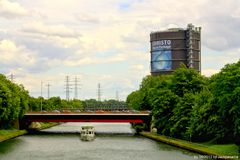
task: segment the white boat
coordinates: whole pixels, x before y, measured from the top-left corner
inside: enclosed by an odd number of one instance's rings
[[[95,130],[93,126],[82,126],[81,131],[81,140],[88,141],[94,140],[95,138]]]

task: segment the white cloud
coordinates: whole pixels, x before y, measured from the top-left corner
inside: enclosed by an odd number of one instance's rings
[[[41,22],[32,22],[30,23],[24,24],[21,29],[23,35],[28,37],[32,39],[37,39],[41,41],[47,41],[52,44],[58,46],[58,47],[67,48],[71,47],[80,43],[80,40],[81,34],[78,29],[73,29],[70,27],[66,27],[65,25],[61,24],[54,25],[50,24],[45,24]]]
[[[135,65],[131,66],[131,69],[136,70],[140,71],[139,70],[141,71],[142,70],[144,70],[144,65],[140,64]]]
[[[87,57],[77,60],[76,59],[66,60],[64,61],[64,65],[69,66],[78,66],[83,65],[96,64],[97,61],[89,57]]]
[[[51,36],[66,37],[78,37],[82,35],[79,32],[69,28],[64,25],[50,25],[44,24],[40,22],[30,22],[32,23],[24,24],[22,30],[23,31],[29,33],[38,34],[42,35]]]
[[[41,73],[35,74],[29,73],[23,70],[13,70],[8,74],[13,73],[15,76],[15,81],[20,84],[23,84],[28,91],[30,91],[30,94],[33,96],[37,97],[41,95],[41,81],[42,83],[42,93],[44,97],[47,97],[47,84],[50,84],[50,96],[62,96],[60,97],[64,98],[64,83],[65,77],[66,75],[60,73],[52,75],[51,74]]]
[[[0,0],[0,16],[5,18],[1,24],[0,35],[2,39],[0,46],[0,58],[1,68],[5,68],[5,72],[25,73],[30,79],[26,79],[21,80],[31,84],[30,90],[40,90],[34,86],[40,84],[33,78],[44,79],[50,71],[52,75],[56,74],[58,78],[52,81],[60,81],[61,77],[66,74],[72,74],[81,70],[82,74],[86,74],[83,78],[85,90],[100,81],[105,79],[108,88],[114,90],[114,83],[120,84],[124,88],[121,92],[125,95],[132,90],[137,89],[142,78],[149,73],[150,57],[150,47],[149,36],[150,32],[175,27],[186,27],[188,23],[192,23],[196,26],[202,26],[202,67],[203,65],[202,73],[208,76],[218,71],[227,63],[236,62],[239,58],[240,53],[238,49],[240,48],[239,40],[240,34],[239,28],[240,24],[239,17],[240,1],[232,0],[227,1],[221,0],[216,1],[200,0],[182,0],[181,2],[174,0],[165,1],[160,3],[158,0],[133,0],[129,1],[115,0],[101,0],[101,3],[93,0],[74,0],[68,1],[50,0],[38,0],[26,2],[24,1],[14,1]],[[90,93],[96,97],[96,84]],[[11,19],[19,17],[25,17],[14,21]],[[96,76],[91,76],[87,75],[89,71]],[[126,71],[120,71],[123,67]],[[29,72],[34,70],[34,74]]]
[[[80,14],[76,14],[75,16],[78,21],[85,23],[96,24],[100,23],[100,19],[98,17],[94,16],[84,13],[78,13]]]
[[[0,72],[1,70],[1,72],[18,71],[22,71],[28,73],[38,73],[44,71],[48,68],[53,67],[60,64],[59,60],[53,59],[51,60],[46,57],[44,57],[38,56],[37,52],[33,51],[29,49],[25,46],[17,43],[11,40],[5,40],[7,39],[0,41],[0,65],[2,65]]]
[[[28,11],[18,3],[16,2],[12,2],[8,0],[1,0],[0,3],[0,17],[3,17],[8,19],[10,18],[14,18],[26,16],[28,15]]]
[[[211,54],[203,59],[204,63],[208,63],[213,65],[217,64],[221,64],[220,68],[224,67],[223,65],[225,64],[237,62],[240,58],[240,49],[235,49],[237,50],[230,50],[222,52],[219,52],[217,56],[215,53],[215,55],[211,55]]]
[[[77,59],[75,58],[71,58],[64,60],[64,64],[67,66],[80,66],[84,65],[101,64],[107,64],[112,63],[121,62],[126,60],[126,57],[124,55],[120,54],[115,56],[110,57],[102,58],[86,57]]]
[[[201,74],[206,76],[209,77],[213,75],[214,74],[218,73],[220,71],[216,69],[203,69]]]
[[[224,65],[229,64],[235,63],[240,60],[240,49],[232,49],[234,50],[229,50],[220,52],[220,51],[209,50],[205,50],[205,52],[206,52],[202,58],[202,74],[209,77],[210,76],[214,74],[219,72],[224,66]]]
[[[9,64],[8,63],[16,65],[17,64],[26,66],[30,65],[34,65],[32,64],[36,63],[35,54],[29,50],[24,46],[19,45],[17,46],[14,41],[8,40],[3,40],[1,41],[0,42],[0,50],[1,54],[0,55],[0,62],[5,64]]]
[[[219,36],[217,37],[213,37],[207,40],[206,39],[205,45],[206,43],[209,48],[213,48],[219,50],[223,50],[227,48],[229,48],[229,44],[228,40],[224,37],[223,36]]]
[[[239,8],[234,11],[233,12],[231,15],[233,18],[240,18],[240,8]]]

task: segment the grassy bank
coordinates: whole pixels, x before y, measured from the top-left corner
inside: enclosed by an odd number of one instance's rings
[[[23,135],[29,132],[26,131],[28,130],[20,130],[14,129],[11,129],[7,130],[0,130],[0,142],[10,139]],[[49,128],[55,126],[59,124],[60,123],[53,122],[50,122],[46,123],[40,123],[40,128],[37,129],[39,130]]]
[[[0,142],[10,139],[20,136],[27,133],[27,131],[25,130],[20,130],[12,129],[10,130],[0,130]]]
[[[194,143],[187,141],[176,139],[160,135],[154,133],[146,132],[140,132],[140,135],[168,144],[185,149],[202,154],[203,155],[209,155],[213,157],[214,158],[232,159],[235,158],[236,160],[239,153],[238,152],[238,146],[234,144],[221,144],[223,145],[208,143]]]
[[[56,122],[48,122],[46,123],[40,122],[41,127],[39,128],[40,130],[52,127],[60,124]]]
[[[202,145],[206,147],[211,150],[215,151],[219,154],[224,155],[229,155],[233,156],[234,155],[238,155],[239,147],[235,144],[217,144],[210,142],[207,142],[203,143],[199,143]]]

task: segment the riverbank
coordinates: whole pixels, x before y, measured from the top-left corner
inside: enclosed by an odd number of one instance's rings
[[[18,130],[12,129],[10,130],[0,130],[0,142],[14,138],[25,134],[28,132],[25,130]]]
[[[157,133],[144,132],[140,132],[139,134],[145,137],[162,142],[174,146],[188,150],[194,152],[198,153],[202,155],[202,158],[223,159],[238,159],[238,146],[234,144],[226,144],[222,145],[206,143],[194,143],[187,141],[176,139],[156,134]]]
[[[41,125],[36,125],[40,127],[36,127],[37,130],[40,130],[49,128],[60,124],[56,122],[48,122],[46,123],[41,122],[37,123]]]
[[[0,142],[2,142],[10,139],[15,138],[22,135],[26,134],[29,132],[26,130],[20,130],[14,129],[11,129],[7,130],[0,130]],[[54,122],[50,122],[48,123],[40,123],[40,127],[36,130],[40,130],[52,127],[58,125],[59,123]]]

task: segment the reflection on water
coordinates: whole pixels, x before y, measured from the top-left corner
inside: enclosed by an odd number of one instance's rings
[[[87,123],[64,123],[58,126],[43,130],[42,132],[46,132],[51,133],[51,132],[56,133],[80,133],[81,127],[82,126],[90,126],[88,125],[94,126],[95,130],[96,130],[96,134],[130,134],[132,135],[136,132],[131,128],[131,124],[127,123],[91,123],[85,122]]]
[[[22,146],[20,145],[24,142],[20,139],[16,138],[14,139],[13,139],[6,141],[0,142],[0,154],[5,154],[12,151],[13,150],[18,146]]]
[[[98,133],[124,133],[129,135],[112,135],[102,134],[98,135],[94,141],[89,142],[81,141],[79,135],[80,134],[55,134],[33,135],[26,135],[1,143],[0,144],[0,160],[53,160],[104,160],[175,160],[182,159],[186,160],[193,159],[194,154],[176,148],[168,145],[164,144],[139,136],[134,136],[129,124],[114,124],[92,123]],[[79,133],[81,125],[88,125],[90,124],[76,123],[66,123],[59,126],[54,127],[50,129],[47,129],[43,132],[58,132],[62,133],[71,132],[69,133],[77,132]]]

